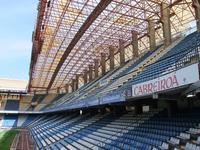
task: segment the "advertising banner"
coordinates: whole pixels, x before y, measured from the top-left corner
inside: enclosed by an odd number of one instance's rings
[[[193,83],[199,80],[199,75],[198,64],[194,64],[176,71],[165,75],[158,78],[134,85],[132,85],[132,96],[134,97],[148,95],[161,91],[162,91],[178,87],[189,84]]]

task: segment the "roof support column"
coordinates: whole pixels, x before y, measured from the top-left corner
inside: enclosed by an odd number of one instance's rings
[[[155,32],[154,22],[153,21],[149,19],[148,22],[148,34],[150,46],[150,50],[154,50],[156,47]]]
[[[197,27],[197,31],[200,32],[200,4],[199,0],[193,0],[193,6],[195,10],[195,15]]]
[[[58,94],[60,94],[60,90],[59,87],[57,87],[56,92]]]
[[[171,33],[170,18],[170,9],[168,4],[167,3],[163,3],[162,1],[161,6],[161,20],[162,24],[163,28],[162,26],[163,30],[164,42],[165,47],[169,46],[171,43]]]
[[[93,77],[93,66],[91,65],[89,65],[89,82],[92,81]]]
[[[69,84],[66,84],[65,87],[65,92],[68,93],[69,93]]]
[[[101,63],[102,69],[101,67],[102,73],[102,75],[105,75],[106,71],[106,54],[105,53],[101,53]]]
[[[75,85],[74,87],[75,80],[73,78],[71,83],[72,91],[73,93],[75,90]]]
[[[87,75],[87,71],[85,71],[85,73],[83,75],[84,84],[86,84],[88,82],[87,78],[88,80]]]
[[[114,61],[114,49],[115,51],[114,47],[110,46],[109,49],[109,53],[110,57],[109,55],[110,59],[110,70],[113,70],[114,68],[114,64],[115,66]]]
[[[124,46],[124,42],[121,38],[119,41],[119,46],[120,60],[120,65],[124,65],[125,61],[125,53]]]
[[[99,77],[98,76],[98,72],[99,64],[98,59],[95,59],[94,62],[94,68],[95,78]]]
[[[132,43],[131,41],[133,52],[133,59],[138,57],[139,53],[137,52],[139,51],[138,46],[138,32],[136,31],[132,31]]]
[[[76,91],[79,87],[79,75],[76,75],[75,82],[75,89]]]

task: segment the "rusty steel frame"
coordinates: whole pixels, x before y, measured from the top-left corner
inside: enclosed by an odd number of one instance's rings
[[[100,55],[102,52],[107,54],[107,59],[108,57],[110,44],[117,49],[119,45],[119,39],[123,39],[126,43],[127,47],[131,42],[131,31],[134,30],[138,31],[141,43],[145,49],[148,49],[148,41],[142,39],[147,36],[147,28],[148,24],[147,21],[150,17],[155,22],[156,34],[158,39],[162,41],[162,34],[160,30],[161,26],[160,17],[160,4],[163,2],[168,3],[171,10],[171,25],[173,34],[180,32],[182,32],[188,28],[188,24],[195,19],[192,4],[192,0],[111,0],[40,0],[35,32],[33,38],[33,46],[31,63],[30,68],[30,72],[29,91],[31,92],[35,91],[55,89],[59,87],[63,87],[71,82],[75,77],[77,75],[83,74],[85,70],[87,70],[89,65],[93,65],[95,59],[100,59]]]

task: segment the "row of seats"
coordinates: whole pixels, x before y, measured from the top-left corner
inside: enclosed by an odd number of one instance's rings
[[[180,43],[173,48],[161,58],[160,59],[160,60],[153,64],[149,66],[140,74],[129,82],[132,84],[135,84],[149,80],[153,79],[163,74],[167,74],[165,73],[168,72],[168,69],[173,69],[170,67],[174,67],[175,64],[177,64],[175,69],[180,69],[178,68],[179,66],[177,65],[185,65],[181,63],[183,62],[178,63],[185,57],[192,58],[197,51],[198,51],[197,49],[200,44],[200,33],[198,32],[196,32],[192,34],[183,39]],[[187,60],[190,61],[190,59]],[[181,66],[179,67],[184,67],[182,66]]]
[[[136,115],[132,112],[125,113],[118,115],[114,115],[109,113],[92,115],[91,114],[77,115],[79,114],[68,115],[64,115],[60,114],[56,115],[48,115],[39,117],[27,126],[33,138],[36,143],[38,149],[56,150],[59,149],[79,149],[83,150],[90,149],[107,149],[118,150],[122,149],[127,150],[139,150],[137,149],[146,150],[158,149],[163,147],[163,143],[166,143],[170,141],[175,143],[178,142],[172,138],[185,135],[181,134],[197,126],[200,121],[198,116],[200,113],[192,118],[187,117],[187,113],[182,114],[183,118],[176,117],[175,115],[170,118],[166,117],[165,113],[155,110],[145,113]]]
[[[159,150],[160,149],[164,150],[173,149],[177,149],[194,150],[200,150],[200,123],[197,127],[193,128],[189,128],[189,130],[184,132],[180,133],[180,135],[172,137],[166,142],[163,142],[161,146],[159,146]],[[158,150],[158,148],[153,147],[155,148],[152,149],[157,150]]]
[[[21,126],[23,129],[23,127],[27,127],[27,126],[31,124],[29,123],[31,123],[38,118],[39,118],[39,116],[33,115],[28,115],[28,116]]]
[[[13,127],[17,127],[18,115],[8,115],[10,114],[6,115],[6,113],[3,118],[2,125],[2,127],[9,128]]]

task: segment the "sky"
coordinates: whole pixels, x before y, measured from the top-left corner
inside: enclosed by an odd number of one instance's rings
[[[14,79],[27,80],[29,79],[29,69],[32,46],[32,32],[33,32],[36,21],[38,0],[11,0],[13,1],[5,0],[0,0],[1,4],[0,5],[0,78]]]

